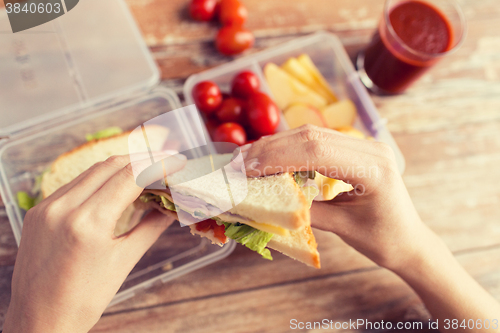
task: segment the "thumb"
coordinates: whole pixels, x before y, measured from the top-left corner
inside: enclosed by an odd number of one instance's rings
[[[351,221],[353,219],[339,206],[333,207],[332,202],[324,202],[314,201],[310,209],[312,226],[318,229],[335,233],[339,235],[343,235],[348,234],[353,228]],[[348,221],[348,224],[343,222]]]
[[[141,221],[122,241],[123,246],[127,248],[126,252],[129,258],[135,262],[137,262],[158,239],[165,230],[177,219],[177,215],[172,212],[161,213],[159,210],[153,210],[144,217]]]

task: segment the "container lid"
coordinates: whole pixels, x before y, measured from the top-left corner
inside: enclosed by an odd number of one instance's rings
[[[38,124],[48,122],[70,113],[77,113],[92,106],[124,96],[137,91],[146,90],[159,83],[159,71],[125,3],[121,0],[87,0],[79,2],[74,9],[54,20],[23,32],[12,33],[6,10],[0,11],[0,74],[0,136],[8,136]]]

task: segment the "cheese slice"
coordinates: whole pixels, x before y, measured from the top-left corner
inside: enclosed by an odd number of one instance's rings
[[[259,230],[270,233],[282,236],[289,236],[289,230],[276,226],[264,223],[258,223],[250,221],[246,221],[242,223],[252,227]]]

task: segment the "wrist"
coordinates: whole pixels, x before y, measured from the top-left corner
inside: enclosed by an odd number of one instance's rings
[[[27,312],[25,308],[16,306],[14,301],[12,300],[10,304],[6,315],[5,320],[3,327],[3,333],[37,332],[44,333],[50,331],[42,326],[45,326],[41,323],[34,317]]]
[[[451,252],[441,238],[426,226],[425,225],[415,238],[420,240],[414,243],[404,258],[397,263],[394,267],[388,268],[405,280],[411,286],[418,289],[419,285],[431,284],[436,282],[459,266]]]
[[[70,325],[61,318],[63,316],[52,315],[47,313],[43,314],[39,311],[36,311],[33,307],[34,303],[30,302],[28,306],[18,306],[13,298],[7,312],[3,328],[3,333],[28,333],[32,332],[41,333],[72,332],[78,332],[82,330],[75,329],[74,325]]]

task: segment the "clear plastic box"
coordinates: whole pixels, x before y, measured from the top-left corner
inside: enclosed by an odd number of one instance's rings
[[[126,5],[123,0],[84,0],[75,9],[55,20],[25,32],[12,34],[5,10],[0,11],[0,32],[6,32],[0,39],[0,136],[0,191],[17,244],[20,240],[24,213],[17,205],[16,195],[18,191],[31,191],[36,178],[60,155],[85,142],[85,135],[113,126],[118,126],[125,130],[131,130],[157,116],[182,106],[175,92],[157,86],[159,79],[159,72]],[[128,298],[160,281],[165,282],[226,257],[234,250],[235,243],[231,242],[222,247],[212,245],[210,241],[191,235],[189,229],[175,225],[167,230],[139,262],[128,277],[110,305],[115,304]],[[188,119],[183,119],[181,114],[169,126],[172,135],[183,135],[189,131],[191,125]]]
[[[385,120],[381,119],[375,106],[366,89],[361,82],[357,73],[338,37],[330,33],[324,32],[318,32],[311,35],[293,40],[278,46],[244,57],[232,62],[191,76],[186,82],[184,88],[184,95],[188,105],[193,103],[192,90],[195,85],[202,81],[209,80],[218,84],[222,91],[230,92],[230,84],[235,75],[244,70],[251,70],[260,78],[262,85],[261,90],[272,97],[272,93],[267,85],[263,72],[263,67],[268,63],[282,64],[292,57],[308,54],[340,99],[349,98],[355,103],[358,111],[358,119],[355,126],[366,134],[390,145],[394,150],[400,172],[403,173],[405,168],[405,160],[399,148],[385,125]],[[282,116],[278,131],[287,130],[288,126]]]

